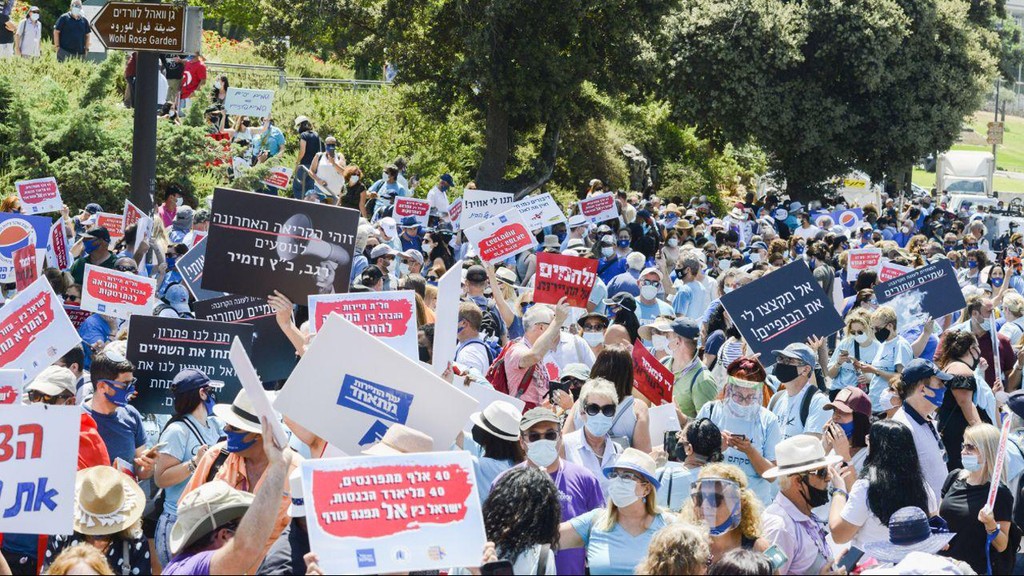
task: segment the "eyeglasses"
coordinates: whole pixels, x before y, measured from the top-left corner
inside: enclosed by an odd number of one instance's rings
[[[606,417],[612,417],[616,414],[617,406],[612,404],[602,406],[594,403],[588,403],[585,407],[585,413],[589,416],[596,416],[599,412]]]
[[[852,335],[861,335],[865,334],[865,331],[861,330],[859,331],[855,330],[851,330],[848,332]]]
[[[658,286],[659,282],[655,280],[643,280],[639,282],[641,286]]]
[[[65,302],[79,302],[82,298],[78,295],[67,294],[64,297]]]
[[[603,332],[605,329],[604,325],[600,323],[591,323],[584,325],[583,330],[585,332],[593,333],[598,332]]]
[[[550,441],[556,441],[559,436],[558,432],[554,430],[550,430],[542,434],[535,432],[531,432],[525,435],[528,443],[533,443],[538,441],[542,439]]]
[[[973,444],[968,442],[963,442],[961,448],[963,452],[976,452],[978,451],[977,447]]]
[[[731,395],[732,400],[740,404],[745,405],[755,402],[758,396],[758,392],[754,391],[748,394],[742,394],[734,391]]]
[[[31,403],[41,403],[49,405],[63,404],[74,397],[69,394],[62,394],[58,396],[50,396],[37,391],[29,391],[28,396]]]
[[[645,480],[641,476],[633,472],[627,471],[617,470],[613,470],[606,476],[610,479],[617,479],[632,480],[638,482]]]
[[[125,389],[134,388],[138,379],[133,378],[127,383],[121,382],[113,380],[101,379],[100,382],[119,389]]]
[[[131,266],[121,265],[123,266],[117,266],[116,265],[115,270],[123,272],[126,272],[137,273],[138,271],[137,267]]]

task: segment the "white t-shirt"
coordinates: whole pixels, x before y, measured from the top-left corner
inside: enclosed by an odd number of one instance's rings
[[[344,190],[344,178],[342,172],[344,168],[333,165],[325,154],[321,154],[319,163],[316,172],[316,176],[326,181],[326,189],[336,196],[340,196]]]
[[[482,376],[486,375],[490,365],[486,344],[479,342],[473,342],[463,346],[458,351],[454,359],[456,363],[470,370],[475,370]]]
[[[937,436],[937,432],[933,421],[926,421],[920,424],[906,411],[906,404],[893,415],[892,420],[900,422],[909,427],[912,433],[922,470],[929,487],[933,493],[941,493],[941,487],[948,473],[944,448]]]
[[[591,348],[582,337],[561,331],[559,335],[559,342],[550,354],[550,356],[562,371],[567,365],[574,363],[580,363],[585,364],[588,368],[593,366],[596,358]]]
[[[450,207],[446,192],[441,191],[439,187],[435,185],[428,192],[426,199],[432,212],[435,212],[439,215],[448,213]]]
[[[805,239],[812,239],[822,230],[813,224],[807,228],[803,228],[802,226],[799,226],[794,230],[793,235]]]
[[[870,509],[868,502],[868,493],[869,481],[865,479],[859,479],[853,484],[846,504],[841,512],[841,516],[845,521],[861,527],[849,544],[863,550],[866,543],[871,542],[887,541],[889,537],[889,530]],[[925,489],[928,496],[928,511],[929,515],[938,513],[938,504],[934,491],[926,484]]]

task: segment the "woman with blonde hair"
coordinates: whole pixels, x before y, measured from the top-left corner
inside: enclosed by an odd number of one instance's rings
[[[647,556],[636,568],[636,574],[667,575],[685,574],[694,575],[704,575],[710,562],[710,551],[707,531],[700,527],[681,522],[676,522],[660,530],[652,538],[647,551]]]
[[[45,574],[52,575],[89,575],[114,576],[113,572],[103,556],[96,548],[82,543],[68,548],[59,554]]]
[[[769,543],[761,538],[761,517],[763,508],[755,493],[748,488],[747,476],[741,469],[731,464],[717,463],[704,466],[691,490],[691,502],[680,512],[680,519],[707,525],[710,535],[710,548],[712,561],[722,557],[731,550],[741,548],[762,552],[769,547]]]

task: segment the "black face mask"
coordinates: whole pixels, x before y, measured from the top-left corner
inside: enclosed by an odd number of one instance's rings
[[[786,383],[795,380],[799,375],[799,370],[797,366],[778,363],[775,367],[775,375],[781,383]]]
[[[885,328],[875,329],[875,335],[877,340],[881,342],[887,341],[891,335],[890,329]]]
[[[727,330],[726,332],[729,337],[738,338],[741,336],[739,331],[737,327],[735,326],[730,326]]]
[[[418,346],[419,357],[420,361],[424,362],[429,363],[431,362],[431,358],[430,351],[428,347],[422,346]]]
[[[829,493],[827,489],[822,489],[816,488],[811,485],[807,476],[802,476],[801,480],[807,489],[807,501],[811,508],[816,508],[824,505],[829,502]]]

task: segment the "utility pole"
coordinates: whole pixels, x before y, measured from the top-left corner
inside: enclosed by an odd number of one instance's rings
[[[995,123],[999,121],[999,95],[1001,79],[998,75],[996,81],[995,95],[994,118]],[[997,168],[996,156],[997,158],[997,144],[993,143],[992,145],[993,163],[993,168]]]
[[[158,57],[156,53],[139,51],[137,57],[135,90],[133,142],[132,149],[133,155],[130,199],[139,209],[148,214],[152,211],[154,202],[156,171],[156,164],[158,80]]]

